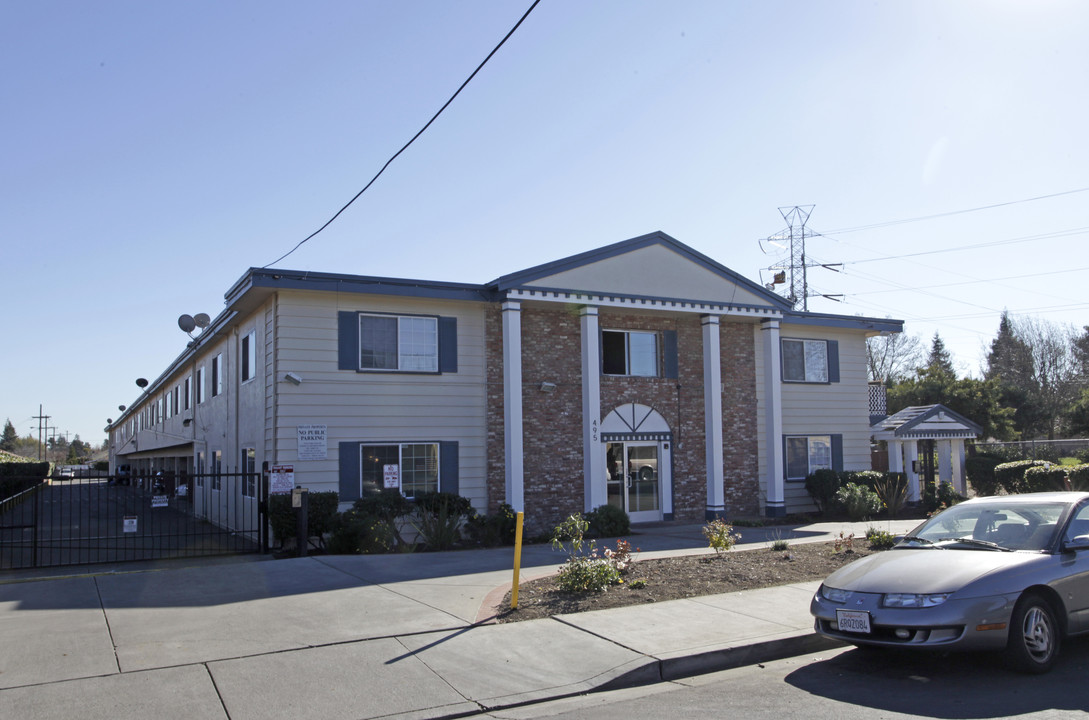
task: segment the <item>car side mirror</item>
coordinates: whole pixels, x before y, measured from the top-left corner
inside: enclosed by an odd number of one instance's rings
[[[1080,535],[1065,541],[1062,546],[1063,552],[1074,552],[1089,549],[1089,535]]]

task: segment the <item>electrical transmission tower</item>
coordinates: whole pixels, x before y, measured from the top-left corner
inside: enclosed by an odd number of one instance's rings
[[[808,311],[808,299],[811,295],[808,284],[807,268],[817,266],[834,269],[833,265],[807,262],[805,243],[806,238],[820,236],[820,233],[807,229],[806,225],[815,205],[777,208],[787,224],[787,228],[760,241],[761,250],[767,254],[776,253],[780,255],[779,260],[767,269],[772,273],[772,281],[764,283],[767,289],[774,291],[777,285],[784,284],[784,295],[796,309],[800,302],[802,311]],[[835,300],[842,297],[820,293],[813,294]]]

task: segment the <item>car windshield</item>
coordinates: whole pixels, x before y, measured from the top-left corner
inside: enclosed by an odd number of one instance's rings
[[[1049,546],[1056,535],[1058,522],[1068,504],[1060,502],[1024,502],[1011,497],[1009,501],[998,503],[966,503],[955,505],[932,518],[905,540],[907,544],[970,549],[996,549],[1040,551]]]

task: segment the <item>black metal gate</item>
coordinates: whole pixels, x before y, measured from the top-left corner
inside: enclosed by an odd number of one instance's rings
[[[16,496],[0,500],[0,570],[6,569],[91,564],[245,553],[268,552],[267,483],[260,473],[220,473],[203,475],[156,476],[144,478],[123,476],[55,477],[34,484]]]

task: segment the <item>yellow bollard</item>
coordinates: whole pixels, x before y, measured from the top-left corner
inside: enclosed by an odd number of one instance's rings
[[[513,582],[512,586],[511,609],[513,610],[517,609],[518,605],[519,575],[520,571],[520,559],[522,542],[523,522],[524,512],[518,512],[516,516],[516,531]]]

